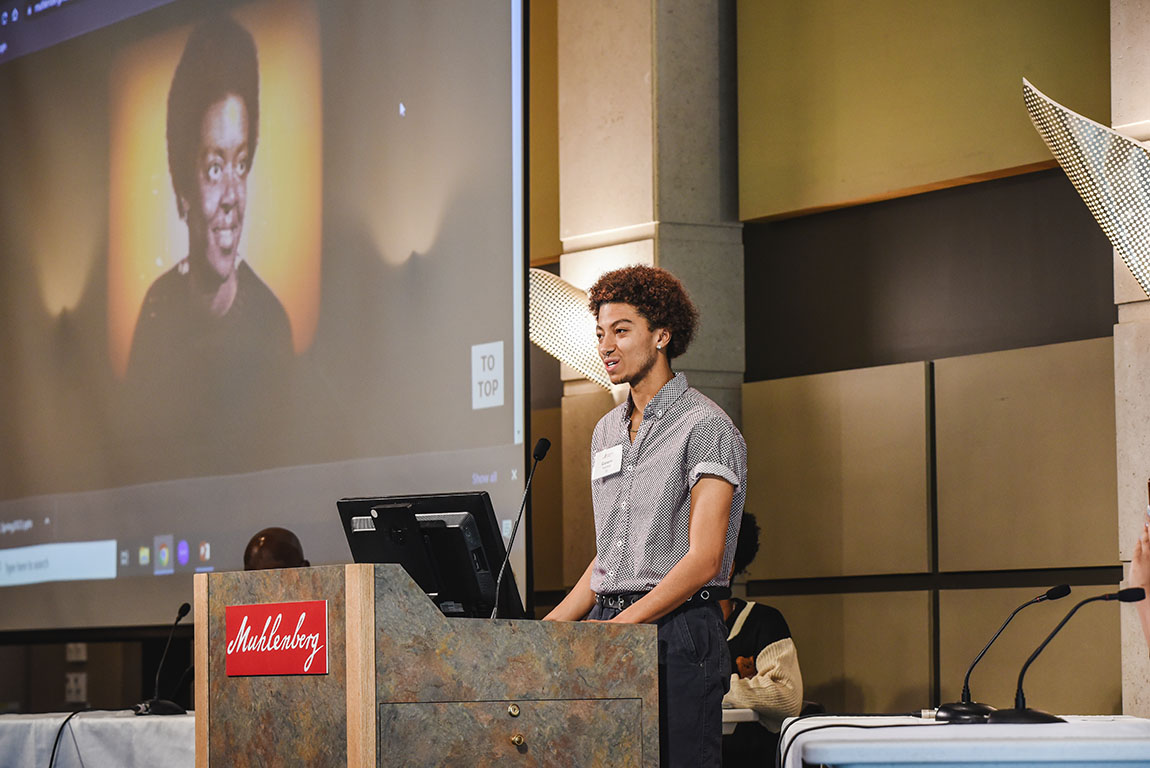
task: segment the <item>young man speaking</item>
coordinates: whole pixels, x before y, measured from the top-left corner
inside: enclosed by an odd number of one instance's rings
[[[629,384],[629,398],[598,421],[592,439],[592,485],[597,553],[574,588],[545,619],[574,621],[582,619],[628,623],[656,623],[659,637],[661,765],[670,766],[720,766],[721,754],[721,700],[730,682],[726,632],[719,600],[729,596],[729,578],[745,496],[746,448],[741,434],[723,411],[672,371],[670,361],[685,351],[696,329],[697,313],[680,282],[665,270],[637,265],[604,274],[590,290],[590,311],[595,315],[599,353],[613,384]]]

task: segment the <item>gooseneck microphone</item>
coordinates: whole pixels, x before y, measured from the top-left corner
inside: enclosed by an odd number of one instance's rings
[[[1137,602],[1145,598],[1145,591],[1138,586],[1084,599],[1074,606],[1031,655],[1020,670],[1016,692],[1014,709],[998,710],[988,716],[987,723],[1041,723],[1066,722],[1061,718],[1040,710],[1031,709],[1026,706],[1023,684],[1024,677],[1028,668],[1079,608],[1090,602],[1103,601]]]
[[[163,715],[186,714],[186,710],[182,706],[171,701],[159,699],[160,677],[177,624],[191,611],[191,605],[185,601],[180,607],[176,618],[170,630],[166,645],[156,670],[154,694],[152,699],[136,705],[135,710],[136,715]]]
[[[533,477],[539,462],[546,456],[551,444],[547,438],[541,438],[536,444],[533,451],[533,463],[525,487],[520,509],[512,529],[506,550],[505,557],[498,574],[496,585],[494,605],[490,618],[495,619],[498,613],[501,582],[509,562],[517,530],[523,515]]]
[[[984,723],[989,714],[996,710],[992,706],[977,702],[972,702],[969,684],[970,677],[974,668],[1016,615],[1025,608],[1040,602],[1060,599],[1070,594],[1071,590],[1068,585],[1064,584],[1049,588],[1045,593],[1025,602],[1012,612],[989,641],[978,654],[969,667],[965,676],[960,701],[943,704],[936,712],[935,719],[957,723]]]

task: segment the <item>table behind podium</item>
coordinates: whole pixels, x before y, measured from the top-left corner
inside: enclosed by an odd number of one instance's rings
[[[195,576],[196,766],[312,765],[316,766],[461,765],[539,766],[566,765],[658,766],[657,634],[655,626],[446,618],[398,565],[359,565],[201,574]],[[299,602],[326,600],[328,671],[325,675],[227,676],[225,613],[228,606]]]
[[[781,742],[786,758],[783,768],[800,768],[807,765],[820,765],[832,768],[1041,768],[1134,768],[1150,765],[1150,720],[1123,716],[1064,716],[1067,722],[1014,724],[963,724],[903,716],[831,716],[787,720]]]

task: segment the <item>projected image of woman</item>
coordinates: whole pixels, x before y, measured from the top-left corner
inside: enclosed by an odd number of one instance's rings
[[[128,367],[128,377],[177,387],[217,376],[217,386],[250,376],[252,370],[269,372],[284,365],[293,352],[289,319],[281,303],[241,256],[248,177],[255,157],[259,132],[259,75],[256,49],[251,34],[229,17],[217,16],[197,26],[190,35],[172,80],[167,103],[167,140],[168,162],[179,215],[187,224],[188,246],[187,256],[153,282],[145,296],[134,333]]]

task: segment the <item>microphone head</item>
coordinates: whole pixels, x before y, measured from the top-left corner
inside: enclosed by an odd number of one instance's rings
[[[180,607],[178,611],[177,622],[183,618],[189,613],[191,609],[191,605],[185,601]]]
[[[1071,593],[1071,589],[1069,585],[1063,584],[1051,588],[1044,594],[1043,598],[1046,600],[1055,600],[1063,598]]]
[[[550,441],[546,438],[540,438],[535,447],[533,453],[533,459],[536,461],[541,461],[546,455],[551,445]]]
[[[1145,590],[1140,587],[1133,587],[1120,590],[1116,593],[1117,599],[1121,602],[1137,602],[1145,599]]]

